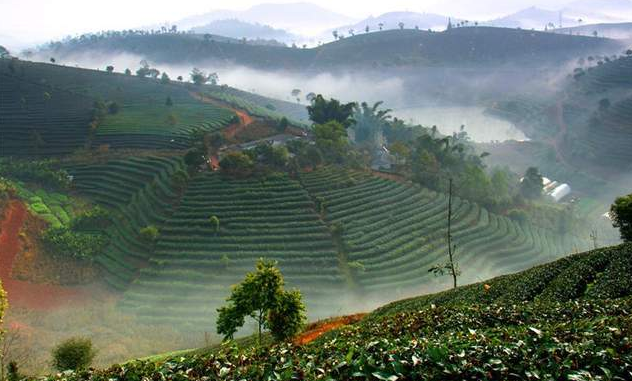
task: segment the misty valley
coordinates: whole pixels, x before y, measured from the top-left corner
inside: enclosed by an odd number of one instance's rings
[[[156,3],[112,4],[98,17],[79,4],[8,0],[0,9],[9,16],[0,28],[0,381],[283,380],[632,380],[632,0],[482,1],[478,4],[434,2],[367,3],[363,9],[333,2],[260,4],[250,0],[237,4],[219,1],[215,10],[196,0],[184,0],[178,10]],[[45,12],[65,22],[42,23]]]

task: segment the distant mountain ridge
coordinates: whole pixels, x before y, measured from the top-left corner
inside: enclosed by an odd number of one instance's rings
[[[276,40],[280,42],[290,43],[298,37],[282,29],[276,29],[270,26],[257,23],[252,23],[234,19],[227,19],[213,21],[205,25],[192,28],[191,31],[198,34],[210,34],[239,39],[243,38],[252,39],[257,39]]]
[[[309,34],[340,25],[354,22],[353,18],[328,10],[315,4],[303,2],[284,4],[275,4],[269,3],[256,5],[244,11],[218,10],[195,16],[188,17],[175,23],[182,29],[189,29],[207,24],[213,21],[225,19],[236,19],[247,22],[269,25],[275,28],[285,29],[293,33]]]

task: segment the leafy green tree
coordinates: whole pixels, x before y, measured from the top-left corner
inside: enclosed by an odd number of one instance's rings
[[[543,188],[543,176],[540,174],[538,169],[534,167],[527,168],[527,170],[521,182],[520,187],[520,191],[523,196],[527,199],[536,199],[542,196]]]
[[[306,317],[306,309],[300,291],[296,290],[282,292],[279,296],[277,304],[269,313],[268,318],[268,326],[274,338],[278,341],[283,341],[293,337],[301,330],[305,323]]]
[[[166,72],[163,72],[161,78],[161,83],[164,84],[169,84],[170,82],[170,78]]]
[[[203,148],[198,147],[189,150],[184,156],[184,161],[190,171],[196,169],[206,162],[207,158],[206,159],[206,154]]]
[[[625,242],[632,242],[632,193],[626,196],[618,197],[612,205],[610,211],[610,216],[613,222],[613,226],[619,229],[621,237]]]
[[[240,284],[233,286],[231,294],[227,299],[227,305],[218,309],[217,332],[227,339],[232,339],[238,328],[244,325],[246,316],[254,319],[258,326],[258,342],[261,343],[262,332],[266,328],[270,329],[273,336],[279,340],[284,340],[298,333],[305,321],[305,310],[300,292],[296,290],[290,291],[285,291],[283,277],[275,262],[261,259],[256,263],[256,270],[247,274],[245,278]]]
[[[93,347],[91,340],[87,338],[81,338],[77,337],[66,340],[52,350],[52,364],[57,370],[61,371],[72,370],[76,371],[88,369],[96,355],[96,351]]]
[[[341,104],[339,100],[334,99],[326,100],[323,96],[319,94],[312,100],[311,105],[307,107],[310,120],[316,124],[324,124],[331,121],[335,121],[341,124],[345,128],[347,128],[353,124],[352,116],[355,108],[355,103]]]
[[[199,86],[206,84],[210,79],[211,81],[211,76],[208,75],[203,71],[197,68],[194,68],[190,74],[191,81],[195,84]]]
[[[173,106],[173,101],[171,97],[172,96],[168,96],[166,99],[165,104],[168,108],[169,107]]]
[[[383,102],[377,102],[371,107],[364,101],[360,106],[356,105],[354,108],[354,113],[353,117],[354,121],[353,128],[355,132],[355,141],[358,143],[367,143],[371,145],[377,145],[380,141],[380,137],[382,136],[383,128],[389,123],[391,109],[379,110],[379,109]]]
[[[127,68],[124,73],[126,74],[124,75],[128,75],[128,76],[132,74],[131,70],[128,68]]]
[[[289,122],[287,118],[283,116],[277,124],[277,131],[283,133],[281,132],[285,132],[289,125]]]
[[[222,173],[230,176],[239,177],[243,178],[251,175],[254,169],[254,162],[251,157],[242,152],[231,152],[226,155],[220,162],[220,169]]]
[[[314,126],[314,133],[316,145],[327,159],[334,162],[342,162],[345,155],[348,144],[347,133],[345,128],[341,123],[332,120],[324,124],[318,124]]]

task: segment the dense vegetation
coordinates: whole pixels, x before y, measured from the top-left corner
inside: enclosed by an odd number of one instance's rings
[[[415,379],[425,380],[562,379],[583,380],[600,379],[628,379],[632,370],[632,350],[629,340],[632,328],[630,315],[632,286],[632,246],[624,245],[573,256],[517,274],[501,277],[442,293],[396,302],[377,310],[359,323],[330,333],[305,346],[288,343],[269,346],[239,347],[233,344],[192,355],[181,354],[163,361],[137,361],[105,370],[71,375],[69,379],[107,380],[125,380],[156,376],[216,380],[230,378],[287,380],[328,378],[338,379],[379,380]]]

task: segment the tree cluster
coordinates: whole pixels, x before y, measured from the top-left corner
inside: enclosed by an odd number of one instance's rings
[[[248,273],[241,283],[233,287],[231,294],[227,299],[228,304],[218,309],[217,332],[227,339],[232,339],[237,330],[244,325],[246,316],[256,320],[258,328],[258,339],[260,344],[263,330],[267,328],[276,340],[286,340],[299,332],[306,320],[305,309],[301,294],[298,290],[284,291],[284,282],[282,274],[276,266],[276,262],[261,259],[257,262],[255,271]]]

